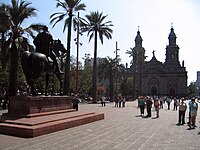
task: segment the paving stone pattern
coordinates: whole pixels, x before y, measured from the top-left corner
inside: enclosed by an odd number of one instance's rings
[[[199,132],[199,127],[193,130],[186,130],[188,129],[187,125],[179,126],[176,125],[178,118],[178,111],[168,110],[167,109],[166,103],[164,109],[160,109],[160,118],[155,119],[156,114],[152,108],[152,118],[143,118],[139,116],[139,110],[137,107],[137,102],[127,102],[125,108],[118,108],[114,107],[114,103],[107,103],[105,108],[98,104],[79,104],[79,112],[101,112],[105,113],[105,119],[100,121],[95,122],[64,130],[48,134],[33,138],[22,138],[4,135],[0,135],[0,149],[3,150],[200,150],[200,135],[196,134]],[[200,116],[199,114],[197,117],[197,126],[199,126]],[[186,115],[188,117],[188,111]],[[197,113],[200,114],[200,111]]]

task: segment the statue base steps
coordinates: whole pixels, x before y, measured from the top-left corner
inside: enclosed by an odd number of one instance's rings
[[[0,119],[0,133],[3,134],[21,137],[28,138],[30,138],[50,133],[81,125],[85,124],[104,119],[104,114],[102,113],[97,113],[93,112],[83,113],[76,111],[73,109],[71,109],[71,98],[67,97],[65,98],[61,96],[62,97],[58,97],[54,98],[56,102],[53,102],[53,106],[51,101],[55,101],[50,97],[49,96],[50,100],[48,105],[46,101],[46,105],[45,107],[37,107],[41,109],[35,109],[37,105],[37,103],[39,104],[43,103],[44,97],[41,99],[39,96],[38,99],[35,97],[28,97],[28,100],[23,98],[20,103],[28,104],[32,103],[31,100],[36,101],[36,98],[37,102],[32,105],[26,105],[26,111],[20,110],[20,112],[16,113],[10,110],[13,107],[9,107],[8,113],[3,114]],[[20,97],[16,97],[11,100],[10,99],[11,105],[9,106],[14,106],[12,102],[18,105],[16,101],[19,101]],[[63,105],[57,104],[60,102],[64,104]],[[27,113],[28,111],[33,112],[31,113]],[[45,97],[45,102],[47,98],[48,99],[49,98]],[[62,109],[64,105],[65,109]],[[30,111],[30,110],[34,110],[35,111]],[[39,110],[38,112],[35,110]],[[64,102],[63,101],[66,101],[66,103]],[[62,102],[60,100],[62,99]]]

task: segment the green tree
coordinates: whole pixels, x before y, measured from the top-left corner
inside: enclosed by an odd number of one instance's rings
[[[81,20],[81,31],[84,32],[88,32],[89,40],[90,41],[94,36],[94,55],[93,68],[93,72],[92,85],[93,91],[92,93],[93,103],[96,103],[97,101],[96,97],[97,93],[96,94],[97,86],[97,50],[97,40],[98,35],[101,42],[103,45],[103,36],[104,36],[109,39],[113,38],[112,37],[112,34],[113,30],[109,27],[113,26],[111,21],[104,22],[104,19],[108,16],[106,15],[104,16],[102,12],[100,14],[97,10],[96,12],[90,12],[90,14],[85,16],[87,18]]]
[[[55,13],[50,16],[51,20],[50,21],[51,24],[54,23],[53,26],[53,27],[59,22],[63,20],[64,20],[64,22],[63,33],[66,29],[66,27],[68,28],[67,43],[67,50],[66,61],[65,70],[64,83],[64,87],[63,92],[65,95],[69,94],[70,88],[70,55],[71,39],[71,35],[72,21],[74,14],[76,11],[85,10],[86,5],[84,4],[80,4],[81,0],[64,0],[64,2],[60,0],[56,0],[57,2],[57,3],[56,7],[60,7],[64,9],[64,11],[63,12],[59,12]],[[74,21],[75,23],[75,18]]]
[[[0,34],[1,38],[0,43],[0,57],[2,68],[0,69],[4,70],[6,67],[8,60],[8,50],[5,48],[9,46],[6,45],[10,43],[8,42],[6,42],[6,36],[8,33],[9,28],[10,30],[10,26],[9,17],[6,11],[7,10],[7,6],[5,4],[1,4],[0,7]]]
[[[129,97],[131,94],[132,96],[133,91],[132,93],[133,89],[133,83],[132,85],[133,81],[132,82],[133,78],[128,76],[124,76],[126,77],[124,78],[122,83],[121,86],[122,95]]]
[[[11,46],[9,50],[10,56],[10,70],[9,89],[9,95],[11,96],[15,96],[17,91],[18,81],[19,63],[20,53],[25,50],[29,50],[30,46],[26,37],[25,37],[27,34],[34,38],[34,31],[38,31],[40,30],[42,25],[40,24],[33,24],[25,28],[22,27],[22,23],[27,19],[31,17],[36,16],[36,9],[30,6],[31,4],[24,1],[20,1],[12,0],[10,5],[6,5],[6,10],[5,10],[8,16],[9,20],[9,28],[10,36],[8,40],[11,44]]]
[[[133,64],[135,61],[135,53],[134,48],[130,48],[130,50],[128,50],[127,49],[126,54],[130,55],[128,56],[132,58],[132,59],[130,63]]]
[[[98,70],[97,74],[100,80],[100,81],[108,79],[109,81],[109,96],[112,101],[113,99],[113,93],[114,87],[113,83],[114,85],[113,76],[113,69],[115,65],[115,63],[114,59],[113,59],[109,57],[106,57],[108,58],[104,60],[103,63],[99,64],[98,66]]]
[[[70,83],[70,93],[75,93],[76,89],[76,77],[75,79],[76,75],[76,58],[73,56],[71,56],[70,63],[70,76],[71,74]]]
[[[123,77],[124,79],[125,73],[125,68],[123,64],[119,64],[120,61],[122,61],[118,58],[113,59],[109,57],[106,58],[104,62],[98,65],[98,70],[97,74],[100,80],[100,81],[108,79],[109,81],[109,88],[110,90],[109,95],[111,100],[113,100],[114,92],[113,94],[114,86],[114,80],[118,81],[117,82],[122,80]]]
[[[144,63],[147,56],[145,56],[145,49],[140,45],[136,45],[136,47],[132,48],[129,49],[131,50],[127,50],[126,53],[127,54],[129,54],[129,57],[132,57],[131,63],[134,68],[133,81],[133,89],[132,96],[133,100],[135,99],[136,95],[136,91],[135,87],[136,81],[136,68],[138,65],[139,69],[139,80],[140,80],[139,84],[140,90],[139,90],[141,93],[141,72],[142,64]]]
[[[91,67],[87,67],[86,65],[83,70],[79,70],[79,93],[81,93],[83,95],[91,95],[92,91],[92,86],[91,82],[92,78],[92,71]]]
[[[136,77],[135,79],[136,73],[136,65],[137,53],[136,49],[132,48],[129,49],[131,50],[127,50],[126,53],[127,54],[129,54],[129,57],[132,57],[131,63],[133,67],[134,64],[134,71],[132,83],[133,87],[132,85],[133,88],[131,89],[133,89],[132,96],[133,101],[134,100],[136,96],[136,92],[135,83],[136,85],[135,81]]]
[[[116,84],[115,88],[122,87],[117,85],[119,84],[117,83],[121,83],[123,79],[124,77],[125,79],[125,66],[122,64],[120,64],[121,60],[118,56],[117,58],[114,59],[115,63],[113,70],[113,76],[116,82]],[[121,92],[121,89],[115,89],[116,91],[120,90]],[[117,92],[116,94],[118,94]]]
[[[191,97],[195,96],[195,82],[193,82],[195,81],[191,82],[187,89],[188,95]]]

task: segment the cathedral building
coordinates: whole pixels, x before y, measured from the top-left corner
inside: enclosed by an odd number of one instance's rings
[[[177,38],[173,28],[172,26],[168,39],[169,39],[169,45],[166,46],[166,56],[165,61],[164,63],[157,60],[156,56],[155,55],[155,51],[153,51],[153,55],[150,61],[145,61],[145,50],[142,46],[142,42],[143,40],[140,34],[140,32],[138,29],[137,35],[135,39],[135,46],[132,50],[133,61],[131,67],[127,69],[127,75],[133,77],[133,82],[136,95],[144,95],[171,96],[175,96],[179,97],[188,95],[187,94],[187,73],[186,69],[184,65],[184,61],[180,65],[179,58],[179,47],[176,43],[176,38]]]

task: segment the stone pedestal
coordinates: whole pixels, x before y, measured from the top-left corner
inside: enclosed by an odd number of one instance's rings
[[[68,96],[40,96],[36,97],[30,96],[18,96],[14,97],[11,97],[10,100],[8,111],[9,112],[5,115],[14,116],[26,116],[32,114],[38,113],[55,111],[62,110],[72,109],[72,99]]]
[[[4,134],[22,137],[29,138],[38,136],[65,129],[92,122],[104,119],[104,113],[87,112],[89,113],[80,113],[72,108],[72,98],[65,96],[55,96],[51,97],[47,96],[42,96],[34,97],[30,96],[26,97],[18,96],[10,98],[10,102],[9,106],[8,113],[3,114],[0,119],[0,134]]]

